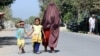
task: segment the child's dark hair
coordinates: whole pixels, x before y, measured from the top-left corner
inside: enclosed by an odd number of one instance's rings
[[[39,20],[39,25],[40,23],[40,18],[35,18],[35,22],[37,20]]]
[[[19,23],[23,22],[25,21],[19,21]]]
[[[19,28],[20,23],[25,21],[20,21],[16,23],[15,26],[17,28]]]

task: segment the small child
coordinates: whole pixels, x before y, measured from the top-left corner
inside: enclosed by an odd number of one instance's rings
[[[17,25],[18,26],[16,34],[17,42],[17,44],[19,48],[19,53],[25,53],[24,48],[25,43],[24,36],[25,32],[26,34],[24,27],[24,21],[20,21]]]
[[[37,54],[40,54],[42,52],[39,52],[39,48],[41,43],[42,43],[42,31],[44,35],[44,33],[42,29],[42,25],[40,25],[40,19],[39,18],[35,18],[35,23],[36,24],[32,25],[32,29],[33,29],[31,33],[29,35],[33,34],[32,35],[32,39],[33,47],[33,52]]]

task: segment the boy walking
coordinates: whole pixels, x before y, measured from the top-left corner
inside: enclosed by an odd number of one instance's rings
[[[24,27],[24,21],[21,21],[17,24],[18,28],[16,33],[17,43],[17,44],[19,48],[19,53],[25,53],[24,47],[25,45],[24,34],[26,33]]]

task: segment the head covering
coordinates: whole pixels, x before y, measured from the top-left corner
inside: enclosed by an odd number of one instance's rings
[[[43,27],[46,28],[50,28],[51,24],[55,24],[58,25],[60,20],[59,12],[54,2],[51,1],[47,7],[47,9],[45,10],[42,22]]]

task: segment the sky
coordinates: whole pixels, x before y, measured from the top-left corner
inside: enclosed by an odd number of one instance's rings
[[[39,4],[38,0],[16,0],[12,5],[11,7],[12,11],[13,17],[20,18],[24,19],[23,20],[27,19],[31,16],[37,16],[35,17],[39,16],[40,10]]]

